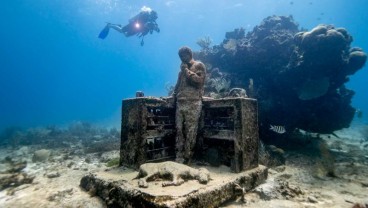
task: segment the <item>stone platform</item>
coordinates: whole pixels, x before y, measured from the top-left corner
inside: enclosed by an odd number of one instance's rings
[[[246,191],[253,189],[258,185],[264,182],[267,178],[268,171],[266,167],[261,165],[250,170],[238,173],[232,173],[229,168],[225,166],[215,167],[206,167],[209,171],[211,175],[211,179],[206,185],[202,184],[195,180],[190,180],[179,186],[174,186],[162,187],[163,181],[148,182],[149,188],[142,188],[138,187],[138,179],[135,178],[139,172],[130,169],[126,169],[119,167],[106,172],[91,173],[85,176],[81,179],[80,186],[91,193],[100,197],[106,202],[109,207],[187,207],[217,207],[225,202],[235,198],[240,195],[236,188],[240,186]]]

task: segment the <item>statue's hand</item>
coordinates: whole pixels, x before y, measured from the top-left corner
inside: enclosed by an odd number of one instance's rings
[[[181,70],[185,72],[185,71],[188,67],[189,66],[185,63],[182,63],[181,66]]]
[[[185,72],[187,77],[191,77],[190,76],[195,74],[195,73],[191,71],[187,68],[186,68]]]

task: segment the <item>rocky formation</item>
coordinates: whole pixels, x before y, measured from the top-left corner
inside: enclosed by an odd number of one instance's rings
[[[300,31],[292,17],[272,16],[264,19],[262,23],[246,34],[243,28],[226,33],[226,38],[222,43],[196,53],[195,58],[204,62],[208,67],[209,76],[206,85],[206,95],[214,97],[225,95],[230,88],[236,87],[245,88],[249,97],[257,98],[259,102],[259,119],[261,138],[265,140],[278,135],[268,130],[270,125],[286,126],[287,134],[298,128],[313,132],[328,133],[349,126],[356,110],[350,104],[354,92],[345,87],[349,75],[353,75],[357,71],[362,68],[368,56],[359,48],[351,48],[353,37],[343,28],[337,28],[331,25],[319,25],[310,31]]]

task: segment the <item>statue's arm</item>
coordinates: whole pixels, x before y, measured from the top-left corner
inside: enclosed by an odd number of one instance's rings
[[[188,78],[193,82],[197,84],[202,84],[204,82],[206,73],[205,65],[203,63],[199,62],[200,63],[197,63],[195,67],[196,67],[196,72],[189,71]]]
[[[177,93],[179,86],[181,75],[182,72],[180,71],[178,75],[177,83],[176,83],[173,94],[175,96]]]

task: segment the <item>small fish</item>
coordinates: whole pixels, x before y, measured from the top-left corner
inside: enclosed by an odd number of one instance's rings
[[[286,132],[285,127],[283,126],[270,125],[270,130],[275,132],[279,134],[282,134]]]

